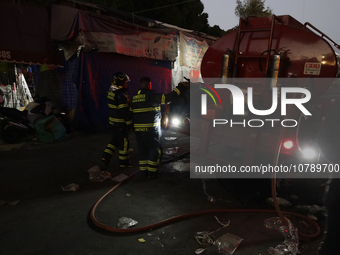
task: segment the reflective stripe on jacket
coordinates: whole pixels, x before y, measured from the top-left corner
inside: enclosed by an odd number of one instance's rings
[[[135,131],[154,131],[160,129],[161,117],[161,109],[160,105],[169,103],[182,92],[177,88],[175,90],[167,94],[156,93],[152,91],[144,89],[139,90],[137,94],[133,96],[131,106],[133,114],[134,125]]]
[[[122,89],[115,89],[113,90],[108,92],[107,99],[108,97],[108,105],[110,109],[109,120],[110,125],[112,125],[117,128],[126,128],[127,126],[132,124],[132,114],[130,110],[128,97],[124,92]]]

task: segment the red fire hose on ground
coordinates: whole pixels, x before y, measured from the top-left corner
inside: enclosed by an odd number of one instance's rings
[[[284,215],[297,217],[305,221],[310,223],[315,229],[315,234],[306,234],[299,232],[299,236],[310,239],[316,239],[320,234],[320,228],[318,224],[313,220],[303,215],[297,213],[289,212],[282,212],[277,202],[276,195],[276,180],[274,177],[272,180],[272,195],[276,210],[245,209],[216,209],[194,212],[180,215],[176,216],[145,226],[137,228],[127,229],[122,229],[109,226],[102,223],[95,217],[95,213],[96,209],[103,199],[112,192],[125,182],[141,171],[138,170],[129,176],[121,182],[117,184],[102,196],[93,206],[90,212],[90,217],[93,223],[98,227],[105,230],[112,232],[125,234],[128,233],[135,233],[149,230],[165,226],[181,220],[197,217],[203,215],[219,213],[278,213],[283,223],[287,224],[286,217],[285,219]],[[179,158],[177,157],[171,160],[175,160]]]

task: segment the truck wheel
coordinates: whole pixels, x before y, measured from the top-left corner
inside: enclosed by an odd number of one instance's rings
[[[21,132],[17,129],[9,125],[5,125],[3,128],[2,133],[2,138],[4,142],[12,144],[17,143],[21,140],[22,136]]]

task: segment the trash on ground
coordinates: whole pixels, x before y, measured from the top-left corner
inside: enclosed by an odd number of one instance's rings
[[[35,125],[39,141],[48,142],[58,141],[63,140],[67,138],[66,131],[66,129],[62,123],[53,115],[46,117],[37,121]]]
[[[21,201],[19,200],[14,200],[16,201],[9,202],[7,203],[11,206],[15,206],[16,205]]]
[[[214,216],[217,221],[222,227],[219,228],[214,231],[209,232],[206,234],[210,235],[217,232],[222,229],[229,226],[230,222],[230,220],[228,221],[224,221],[226,220],[221,221],[215,216]]]
[[[200,254],[205,251],[206,248],[213,245],[217,246],[219,253],[222,253],[228,255],[232,255],[240,243],[243,239],[239,237],[229,233],[225,235],[222,236],[215,241],[210,237],[210,235],[230,225],[230,221],[220,220],[215,216],[214,216],[217,221],[222,227],[214,231],[210,232],[205,231],[199,232],[196,233],[195,238],[198,243],[205,248],[201,248],[196,250],[195,252],[196,254]]]
[[[111,174],[109,172],[105,171],[101,171],[99,167],[97,166],[95,166],[91,168],[87,171],[89,174],[89,180],[91,181],[98,182],[102,182],[106,180],[107,179],[111,179]]]
[[[209,202],[213,202],[212,203],[216,202],[215,198],[211,197],[208,198]]]
[[[122,229],[126,229],[134,226],[138,224],[138,222],[137,221],[130,218],[125,217],[121,217],[118,222],[117,227]]]
[[[170,163],[171,169],[170,171],[173,172],[177,172],[175,171],[182,172],[189,172],[190,170],[190,163],[188,162],[184,162],[184,160],[180,160]]]
[[[204,231],[202,232],[197,232],[195,236],[196,241],[201,245],[205,247],[211,246],[214,242],[212,238],[210,237],[208,232]]]
[[[218,247],[218,252],[223,254],[230,255],[228,254],[232,255],[235,251],[239,245],[243,240],[243,239],[235,235],[228,233],[218,238],[213,244]]]
[[[163,149],[163,153],[167,155],[173,155],[177,153],[179,148],[181,147],[170,147],[172,148],[167,148]]]
[[[64,187],[61,186],[62,190],[65,191],[74,191],[78,190],[80,186],[79,185],[75,183],[72,183]]]
[[[153,234],[151,233],[147,233],[148,236],[153,236]]]
[[[317,214],[319,212],[324,212],[326,211],[325,207],[323,207],[316,205],[297,205],[296,208],[299,209],[303,210],[309,213],[310,214]]]
[[[195,254],[199,254],[203,253],[206,249],[200,248],[196,250],[195,253]]]
[[[311,214],[309,214],[306,216],[315,221],[316,221],[319,219],[315,216]]]
[[[287,254],[296,255],[300,253],[299,249],[298,248],[299,244],[298,231],[290,221],[290,220],[286,218],[286,219],[288,223],[288,227],[284,225],[279,217],[268,218],[264,223],[265,227],[269,229],[273,229],[277,230],[282,233],[285,239],[283,243],[276,246],[275,248],[271,247],[268,250],[269,253],[273,255],[283,255]]]
[[[127,177],[128,179],[128,176],[124,174],[120,174],[120,175],[113,177],[111,180],[115,181],[120,183],[121,182],[125,180]]]
[[[23,146],[22,142],[21,144],[6,144],[0,145],[0,151],[10,151],[12,150],[21,148]]]
[[[160,244],[162,247],[163,249],[164,247],[164,245],[163,245],[159,236],[157,236],[157,239]]]
[[[130,193],[126,193],[125,197],[131,197],[131,194]]]
[[[282,206],[292,206],[292,205],[288,200],[278,197],[277,198],[277,203]],[[272,205],[274,205],[274,202],[272,197],[268,198],[267,197],[266,202]]]
[[[128,150],[130,154],[131,153],[135,151],[133,150],[135,149],[131,148]]]
[[[177,137],[165,137],[165,141],[166,140],[170,141],[177,140]]]
[[[145,243],[147,241],[143,238],[139,238],[138,241],[141,243]]]
[[[225,227],[229,226],[230,222],[230,219],[229,221],[225,221],[225,220],[220,221],[217,216],[214,216],[217,221],[221,226]]]
[[[100,166],[95,166],[91,167],[87,172],[90,173],[97,173],[101,171],[99,167]]]
[[[298,196],[294,195],[291,195],[291,198],[294,199],[298,199]]]
[[[18,204],[20,201],[21,200],[10,201],[12,202],[8,201],[2,200],[0,202],[0,206],[2,206],[6,204],[9,204],[10,206],[14,206]]]
[[[208,194],[206,190],[208,190],[206,188],[206,184],[204,180],[202,179],[203,186],[203,190],[207,197],[209,202],[216,202],[216,199]]]

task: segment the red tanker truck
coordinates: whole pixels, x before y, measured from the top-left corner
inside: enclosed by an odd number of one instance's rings
[[[199,137],[200,141],[196,151],[199,157],[211,159],[215,162],[224,164],[228,163],[249,165],[256,164],[263,154],[268,158],[275,161],[279,153],[281,160],[306,158],[315,160],[319,155],[313,143],[324,116],[331,105],[340,98],[340,90],[335,78],[339,75],[339,59],[334,49],[340,46],[327,36],[309,23],[302,24],[290,16],[274,16],[268,17],[251,17],[240,20],[238,29],[229,33],[215,42],[207,51],[204,56],[201,67],[201,73],[205,84],[200,85],[202,95],[209,91],[216,99],[217,103],[208,100],[207,114],[199,116],[191,114],[190,135],[194,137]],[[295,105],[289,105],[285,116],[279,116],[277,111],[269,116],[255,116],[258,122],[268,119],[278,119],[278,125],[266,127],[253,128],[248,125],[239,125],[229,126],[230,118],[247,123],[252,116],[245,105],[245,116],[233,116],[231,112],[235,103],[231,91],[226,89],[218,89],[217,83],[235,85],[249,97],[246,93],[251,88],[253,104],[259,109],[269,109],[273,103],[273,89],[277,93],[279,109],[282,103],[283,88],[295,87],[307,89],[312,97],[304,106],[311,115],[304,114]],[[217,156],[218,152],[210,153],[211,147],[218,145],[228,147],[231,155],[236,153],[237,157]],[[296,120],[296,126],[284,128],[279,124],[282,118]],[[302,98],[307,95],[299,93],[290,93],[289,98]],[[212,125],[212,119],[218,119],[221,123]],[[200,104],[196,104],[201,113]]]

